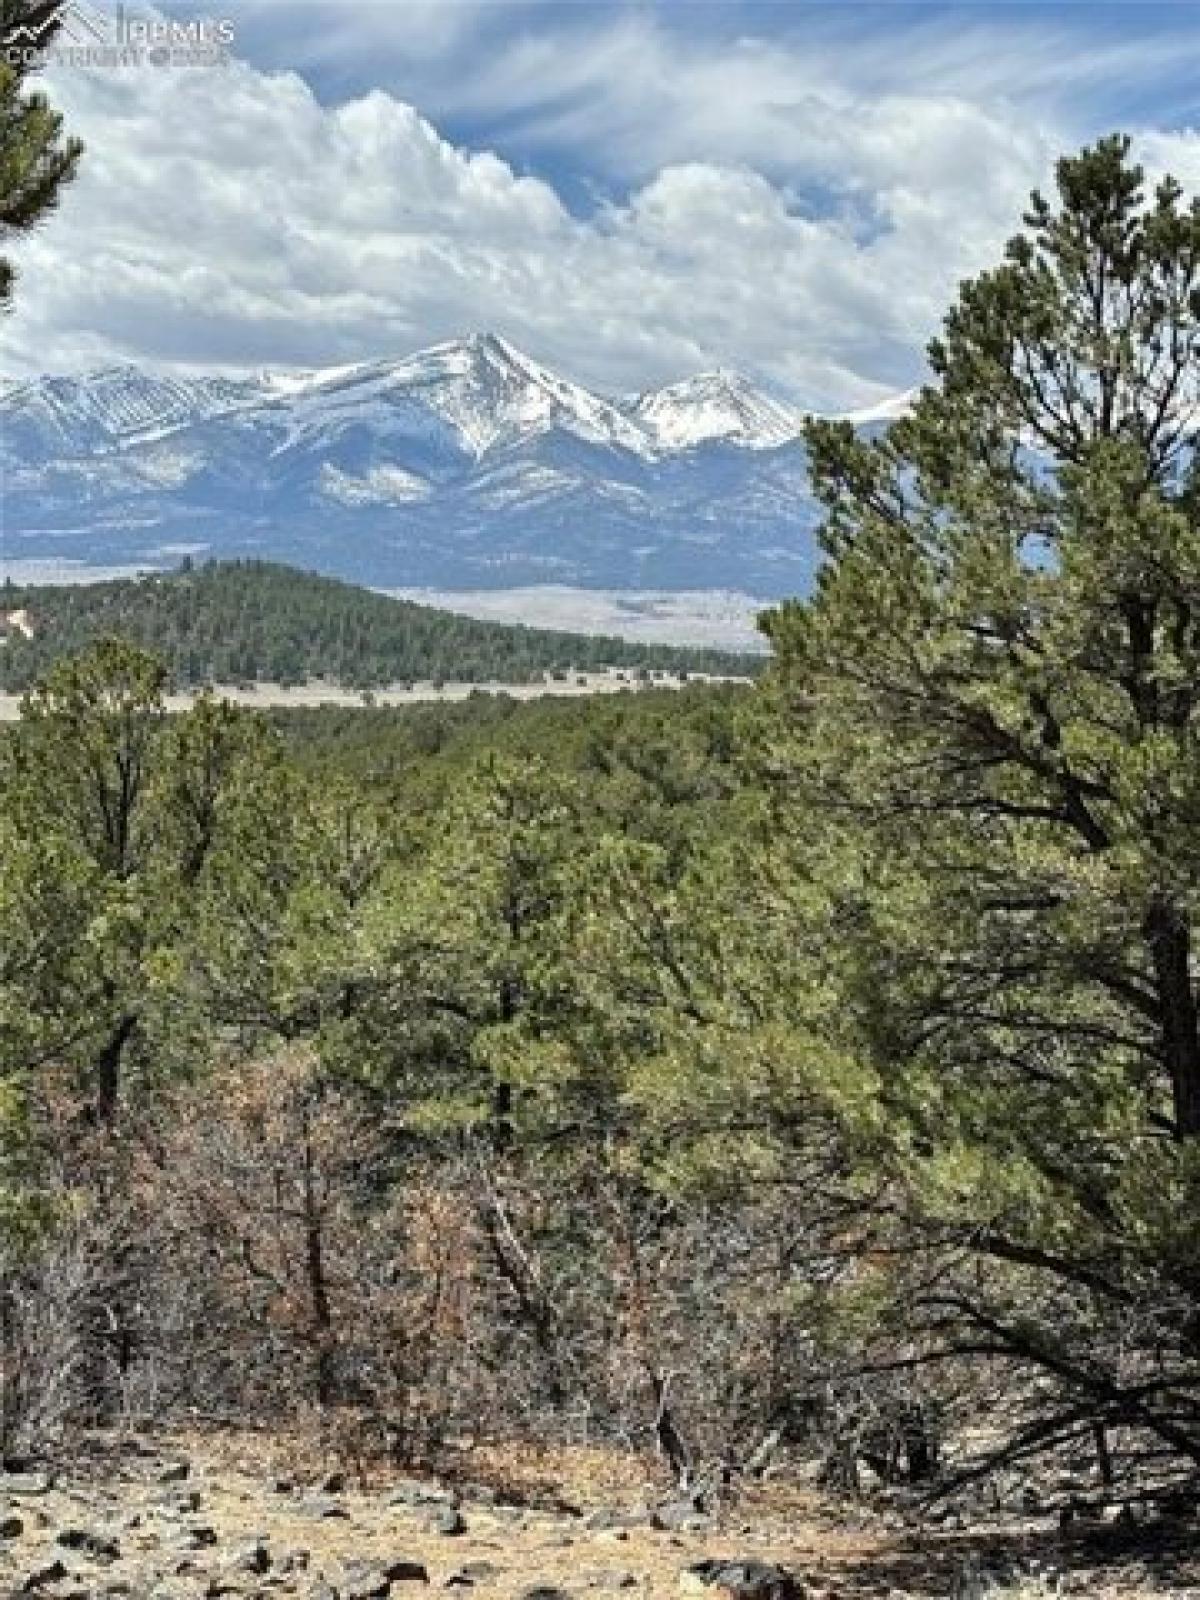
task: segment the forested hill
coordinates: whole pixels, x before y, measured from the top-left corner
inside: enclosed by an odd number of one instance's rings
[[[606,667],[748,675],[762,666],[757,657],[701,648],[680,648],[475,620],[274,563],[240,560],[182,567],[172,572],[78,586],[2,587],[0,595],[0,689],[11,692],[29,687],[53,661],[104,635],[119,634],[163,655],[177,684],[268,682],[295,684],[315,679],[364,688],[421,680],[523,682],[553,671]]]

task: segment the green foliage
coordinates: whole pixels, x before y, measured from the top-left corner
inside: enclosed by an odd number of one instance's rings
[[[818,922],[836,932],[829,965],[839,1002],[819,1031],[878,1082],[878,1137],[847,1152],[887,1173],[908,1223],[1002,1267],[926,1299],[931,1321],[975,1323],[1005,1352],[1057,1372],[1070,1396],[1119,1421],[1135,1416],[1200,1457],[1200,1371],[1196,1365],[1200,1264],[1196,1235],[1165,1221],[1197,1210],[1200,1065],[1193,927],[1199,902],[1197,715],[1200,691],[1200,525],[1194,428],[1200,405],[1200,206],[1166,181],[1147,205],[1124,141],[1110,140],[1059,166],[1060,209],[1038,197],[1003,266],[964,288],[931,355],[937,382],[885,439],[866,443],[835,424],[809,428],[815,482],[828,507],[828,562],[813,604],[785,606],[767,624],[779,658],[762,755],[827,832],[793,845],[794,870],[814,886]],[[1143,1356],[1122,1367],[1111,1352],[1142,1340]]]
[[[934,377],[911,415],[875,441],[833,423],[808,430],[828,558],[815,596],[767,619],[776,659],[764,683],[525,705],[485,696],[457,706],[247,715],[205,697],[184,716],[163,712],[169,678],[219,671],[247,644],[257,671],[393,677],[408,674],[562,669],[561,639],[470,624],[271,567],[216,567],[56,598],[59,644],[113,622],[166,643],[173,666],[110,638],[51,668],[5,745],[0,828],[0,1205],[28,1217],[37,1161],[24,1108],[57,1069],[78,1072],[102,1121],[168,1079],[285,1055],[370,1105],[397,1169],[417,1152],[458,1153],[480,1192],[480,1231],[558,1386],[566,1385],[553,1300],[511,1225],[506,1185],[556,1198],[528,1205],[570,1300],[590,1266],[586,1205],[602,1205],[629,1328],[662,1420],[665,1393],[640,1260],[668,1261],[686,1208],[731,1230],[728,1256],[774,1262],[756,1308],[789,1385],[919,1370],[972,1375],[980,1357],[1010,1377],[1010,1460],[1111,1424],[1200,1462],[1200,1042],[1195,927],[1200,911],[1200,467],[1200,207],[1166,182],[1148,202],[1121,140],[1061,163],[1057,208],[1038,198],[1000,268],[965,286],[931,355]],[[803,1409],[792,1391],[771,1395],[772,1418]]]
[[[0,245],[32,229],[55,208],[62,188],[74,178],[84,148],[77,139],[63,137],[61,116],[52,109],[44,95],[26,88],[27,69],[21,64],[23,53],[19,44],[13,46],[12,57],[0,63]],[[36,25],[40,44],[49,44],[62,25],[53,8],[42,0],[0,0],[0,43],[9,43],[16,27]],[[10,306],[15,273],[11,261],[0,255],[0,313]]]
[[[56,661],[108,635],[119,635],[164,658],[171,683],[178,686],[272,682],[293,685],[319,679],[364,690],[414,681],[523,683],[539,679],[547,672],[606,667],[751,675],[761,662],[729,652],[635,644],[621,640],[476,621],[272,563],[250,561],[188,564],[173,572],[83,586],[5,587],[0,593],[0,611],[27,610],[35,637],[14,630],[0,648],[0,689],[27,689]]]
[[[97,1115],[105,1122],[115,1116],[127,1060],[153,1061],[156,976],[193,916],[193,900],[236,784],[263,764],[264,732],[251,718],[203,698],[188,718],[168,720],[163,710],[164,668],[156,658],[111,638],[55,668],[24,702],[21,724],[4,748],[4,822],[17,847],[6,855],[3,902],[16,926],[4,1013],[36,1015],[36,1028],[10,1026],[5,1037],[5,1071],[19,1071],[38,1058],[69,1062],[78,1068]],[[31,920],[33,907],[53,913],[43,925]]]

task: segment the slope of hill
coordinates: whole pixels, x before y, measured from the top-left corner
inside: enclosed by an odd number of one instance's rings
[[[546,582],[633,590],[735,588],[769,598],[804,591],[813,577],[816,510],[809,492],[801,413],[730,372],[709,373],[634,398],[604,398],[555,374],[499,338],[481,334],[405,357],[319,371],[240,378],[170,378],[126,366],[76,378],[40,378],[0,388],[0,438],[5,554],[12,560],[52,555],[100,565],[162,564],[186,548],[209,557],[246,556],[288,561],[380,587],[505,588]]]
[[[172,572],[85,586],[0,587],[0,688],[10,692],[28,687],[52,661],[103,634],[120,633],[162,653],[179,685],[257,681],[297,683],[316,678],[362,688],[418,680],[525,682],[548,671],[610,667],[748,675],[762,663],[754,658],[718,651],[630,643],[616,638],[566,633],[479,621],[368,591],[340,581],[262,561],[186,564]]]

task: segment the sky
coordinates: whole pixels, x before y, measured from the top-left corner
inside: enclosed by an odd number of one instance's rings
[[[994,263],[1034,187],[1052,184],[1054,158],[1114,129],[1127,131],[1151,174],[1169,171],[1200,193],[1200,3],[967,6],[683,0],[336,0],[206,0],[166,7],[175,17],[229,17],[237,30],[232,60],[222,67],[52,68],[44,87],[88,146],[84,167],[55,217],[12,252],[20,270],[15,313],[0,326],[0,373],[69,372],[127,361],[176,370],[302,368],[392,357],[476,330],[493,330],[568,377],[613,394],[645,388],[727,366],[816,411],[865,406],[921,380],[924,349],[961,280]]]

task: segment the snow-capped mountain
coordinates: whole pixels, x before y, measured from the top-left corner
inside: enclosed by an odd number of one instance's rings
[[[804,589],[812,576],[815,511],[808,493],[800,414],[732,372],[708,373],[625,401],[605,398],[557,375],[494,335],[476,335],[393,361],[244,378],[164,376],[125,366],[75,378],[49,377],[0,385],[0,559],[69,559],[107,565],[163,563],[185,549],[214,555],[265,554],[381,586],[505,587],[546,581],[613,588],[740,588],[768,597]]]
[[[703,374],[636,397],[629,411],[642,424],[660,451],[684,450],[715,441],[724,441],[752,449],[771,449],[798,439],[804,415],[767,395],[738,374],[722,370]]]
[[[80,377],[46,377],[24,384],[9,384],[0,396],[0,450],[6,460],[15,448],[38,446],[71,454],[88,454],[118,448],[231,409],[256,397],[258,385],[217,377],[183,378],[147,373],[134,366],[118,366]]]
[[[480,335],[430,348],[407,359],[264,379],[266,393],[285,402],[300,427],[318,433],[361,418],[369,408],[388,431],[409,426],[419,434],[431,420],[445,428],[447,443],[474,459],[556,428],[588,442],[641,452],[646,443],[643,431],[612,404],[556,376],[495,335]]]

